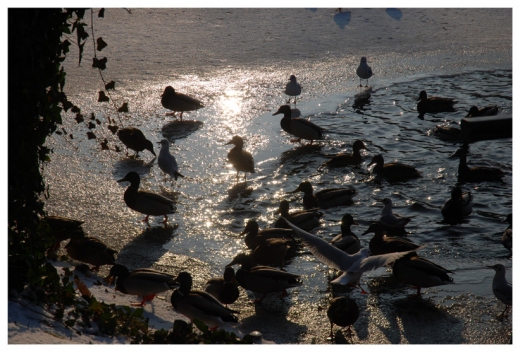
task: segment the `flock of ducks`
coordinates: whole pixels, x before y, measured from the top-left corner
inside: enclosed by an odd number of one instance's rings
[[[358,222],[348,213],[341,218],[341,233],[327,241],[308,232],[319,226],[324,209],[352,204],[357,192],[352,186],[325,189],[315,192],[310,182],[304,180],[292,193],[303,193],[302,201],[304,210],[290,211],[288,200],[281,201],[278,212],[280,216],[273,227],[260,230],[257,221],[250,219],[241,235],[249,253],[240,253],[225,267],[223,276],[210,279],[203,290],[194,290],[191,273],[181,272],[176,276],[151,269],[129,270],[115,261],[115,252],[98,239],[86,235],[81,228],[81,221],[48,216],[47,221],[58,243],[51,250],[56,250],[62,240],[71,238],[65,249],[71,258],[94,266],[91,270],[98,270],[101,265],[112,265],[106,280],[122,293],[141,297],[141,301],[131,304],[142,306],[160,293],[172,290],[171,303],[175,310],[192,320],[201,320],[214,329],[222,325],[237,323],[239,312],[229,308],[239,297],[241,288],[262,295],[254,301],[258,305],[268,293],[278,293],[285,298],[288,289],[303,285],[299,275],[282,270],[284,261],[288,256],[295,255],[301,242],[318,260],[340,273],[331,283],[358,287],[365,293],[359,281],[364,272],[391,265],[393,274],[405,284],[415,287],[419,296],[424,288],[453,283],[453,272],[417,255],[426,246],[414,243],[401,236],[406,233],[405,226],[413,219],[393,213],[391,198],[381,199],[383,206],[379,221],[372,223],[362,235],[374,233],[368,248],[362,248],[358,237],[349,228]],[[169,215],[176,211],[175,202],[161,195],[141,190],[139,173],[132,171],[116,182],[130,182],[122,197],[129,208],[146,216],[143,221],[148,222],[149,216],[163,216],[166,224]],[[312,142],[323,138],[324,129],[306,119],[294,117],[290,105],[282,105],[273,115],[283,114],[280,124],[283,130],[300,141],[305,140]],[[383,155],[375,155],[368,165],[377,179],[385,179],[391,182],[404,182],[421,177],[421,172],[412,166],[397,162],[385,163]],[[334,325],[349,327],[359,318],[359,308],[353,298],[341,296],[331,300],[327,315],[331,323],[331,339]],[[451,195],[440,212],[447,223],[454,223],[471,214],[473,195],[457,186],[453,188]],[[460,158],[458,182],[499,181],[504,174],[500,169],[488,167],[469,167],[466,160],[467,148],[461,148],[452,156]],[[241,173],[256,173],[253,155],[245,150],[242,137],[235,136],[225,144],[234,146],[226,156],[237,172],[237,182]],[[174,113],[189,111],[204,107],[199,100],[177,92],[169,85],[161,96],[161,104]],[[135,151],[135,156],[146,149],[156,157],[152,142],[137,128],[129,127],[119,130],[118,137],[127,148]],[[505,278],[505,267],[497,264],[491,267],[496,272],[492,286],[494,295],[507,306],[502,315],[506,315],[512,303],[512,286]],[[331,168],[362,164],[363,160],[360,150],[367,149],[363,141],[357,139],[352,146],[353,152],[329,155],[330,159],[321,166]],[[417,107],[420,114],[451,110],[456,101],[447,98],[429,97],[422,90]],[[158,158],[159,168],[174,180],[184,176],[180,173],[174,156],[169,153],[169,141],[163,138]],[[284,92],[295,103],[302,89],[295,76],[291,75]],[[356,72],[360,79],[368,80],[374,74],[363,56]],[[512,251],[512,215],[506,219],[511,224],[502,237],[503,246]],[[469,114],[473,116],[492,112],[471,108]]]

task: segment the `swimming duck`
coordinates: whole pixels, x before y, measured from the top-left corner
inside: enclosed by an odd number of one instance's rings
[[[383,228],[379,223],[374,223],[369,226],[369,228],[361,235],[365,235],[369,233],[374,233],[374,237],[370,240],[369,245],[370,252],[375,255],[385,254],[389,253],[400,252],[408,252],[417,250],[421,247],[412,242],[400,237],[392,237],[386,236]]]
[[[176,211],[176,207],[174,205],[174,201],[161,195],[149,192],[139,190],[140,180],[140,175],[133,171],[126,174],[124,178],[117,181],[118,182],[130,182],[130,186],[126,190],[124,194],[124,201],[129,208],[146,215],[144,222],[148,222],[149,215],[159,216],[160,215],[164,215],[164,220],[163,222],[165,225],[168,219],[167,214],[172,214]]]
[[[309,210],[296,211],[289,213],[289,202],[286,200],[282,200],[280,204],[279,208],[276,213],[281,214],[280,218],[275,222],[274,227],[279,228],[290,228],[290,227],[283,218],[290,220],[294,224],[303,229],[307,231],[319,226],[319,219],[323,214],[315,209]]]
[[[364,143],[360,140],[356,140],[353,145],[353,154],[345,153],[341,153],[334,156],[328,161],[323,164],[323,166],[332,167],[332,168],[337,167],[343,167],[349,165],[356,165],[360,164],[363,160],[360,151],[362,149],[367,149]]]
[[[120,140],[128,149],[132,149],[136,152],[134,158],[138,158],[138,153],[144,150],[149,150],[155,157],[156,155],[153,148],[153,143],[145,137],[143,133],[140,129],[133,127],[129,127],[118,130],[118,136]]]
[[[506,317],[512,305],[512,284],[508,282],[505,276],[506,272],[505,267],[501,264],[496,264],[492,266],[488,266],[488,268],[494,269],[495,273],[492,284],[492,290],[494,294],[500,301],[506,305],[506,307],[500,315],[502,317]]]
[[[179,286],[175,280],[175,276],[152,269],[147,269],[143,268],[130,271],[124,265],[116,264],[110,270],[110,274],[104,279],[109,281],[110,285],[115,278],[115,290],[125,294],[139,296],[143,297],[141,303],[132,303],[131,306],[144,306],[147,301],[153,300],[156,295]]]
[[[346,214],[342,217],[341,224],[341,234],[338,235],[331,240],[330,243],[337,248],[349,254],[354,254],[360,251],[360,240],[350,229],[351,225],[359,225],[354,220],[351,214]]]
[[[406,284],[414,286],[417,290],[417,295],[421,296],[421,288],[431,287],[453,283],[453,279],[447,274],[454,273],[424,258],[420,257],[415,253],[410,253],[405,256],[395,261],[392,269],[393,275],[400,279]]]
[[[512,214],[508,214],[507,218],[506,218],[505,222],[509,223],[510,225],[504,232],[501,237],[501,241],[504,247],[512,252],[512,224],[513,220],[512,218]]]
[[[361,81],[362,79],[366,79],[366,88],[368,85],[368,79],[373,76],[372,70],[370,66],[368,66],[366,57],[361,57],[360,63],[356,71],[356,73],[360,79],[360,85],[358,86],[362,87]]]
[[[234,146],[228,153],[228,160],[233,166],[237,171],[237,181],[239,178],[239,172],[244,172],[244,181],[246,178],[246,172],[255,173],[254,166],[254,160],[252,155],[248,152],[243,149],[243,139],[239,136],[234,136],[231,140],[226,143],[226,145],[233,144]]]
[[[224,272],[223,277],[219,277],[213,278],[207,281],[206,285],[204,290],[216,298],[222,303],[226,305],[234,303],[238,298],[240,293],[236,282],[234,269],[231,267],[226,267]]]
[[[379,221],[380,224],[386,229],[391,231],[395,229],[396,230],[403,229],[412,219],[409,217],[400,216],[399,214],[393,213],[392,206],[392,200],[389,198],[385,198],[381,201],[384,204]]]
[[[46,216],[42,219],[42,223],[49,227],[49,231],[48,235],[56,241],[54,245],[47,250],[51,252],[57,251],[60,247],[61,242],[67,239],[70,239],[73,233],[78,231],[84,233],[84,229],[80,226],[85,222],[83,221],[77,220],[59,216]]]
[[[458,178],[458,182],[471,182],[494,181],[499,181],[503,177],[504,173],[501,169],[493,167],[480,166],[472,167],[467,166],[467,150],[464,148],[460,148],[451,156],[452,158],[459,157]]]
[[[102,265],[111,265],[115,264],[115,259],[114,255],[117,251],[109,247],[99,239],[94,237],[86,236],[84,232],[82,231],[75,230],[72,234],[70,241],[65,247],[65,248],[70,258],[95,266],[90,270],[95,272],[99,271],[99,267]]]
[[[327,310],[327,315],[331,324],[331,330],[330,337],[332,341],[334,339],[333,328],[334,324],[335,324],[341,327],[348,327],[347,336],[351,336],[351,326],[356,322],[359,317],[359,308],[355,300],[345,296],[341,296],[335,298],[331,300],[330,304]]]
[[[292,230],[285,228],[267,228],[260,231],[259,226],[257,221],[251,218],[247,223],[244,229],[240,234],[240,236],[246,235],[244,239],[246,246],[250,249],[254,250],[259,244],[259,238],[262,237],[266,239],[270,239],[272,238],[285,240],[291,249],[295,247],[296,243],[292,237]]]
[[[180,283],[180,287],[174,290],[171,296],[171,303],[175,310],[188,318],[193,322],[194,319],[198,319],[207,325],[212,330],[216,330],[219,326],[237,323],[239,319],[234,315],[240,312],[227,308],[212,295],[206,292],[198,290],[192,290],[192,277],[190,273],[186,272],[181,272],[174,281]]]
[[[472,211],[472,204],[473,196],[471,192],[467,192],[463,193],[461,188],[457,186],[452,189],[451,194],[451,198],[447,200],[441,209],[441,213],[446,221],[451,223],[460,221],[464,217],[470,215]]]
[[[172,114],[174,117],[176,112],[181,112],[180,117],[181,122],[183,113],[183,112],[188,111],[193,111],[204,107],[201,101],[195,98],[189,96],[185,94],[176,92],[174,88],[168,85],[161,96],[161,103],[164,108],[174,111]]]
[[[415,167],[400,163],[394,162],[385,164],[384,161],[383,156],[379,154],[373,157],[371,162],[367,167],[375,164],[373,171],[378,177],[382,177],[386,178],[389,182],[396,182],[405,181],[409,179],[417,178],[421,177],[421,172],[416,169]]]
[[[354,188],[350,186],[338,188],[325,189],[315,193],[313,193],[313,187],[310,182],[303,180],[295,190],[289,193],[304,192],[303,203],[305,208],[310,209],[318,207],[321,208],[328,208],[343,205],[352,204],[352,197],[358,193]]]
[[[302,139],[311,140],[311,145],[314,140],[319,140],[323,139],[323,128],[322,128],[307,120],[303,118],[298,117],[294,118],[291,117],[291,109],[289,105],[283,105],[272,115],[283,114],[284,116],[280,122],[282,129],[286,132],[297,137],[299,140]]]
[[[161,170],[172,177],[173,177],[176,181],[178,177],[186,177],[179,173],[177,164],[176,160],[174,156],[170,154],[169,147],[169,143],[167,139],[163,139],[158,143],[161,144],[161,148],[158,159],[158,164]]]
[[[285,94],[289,96],[287,103],[290,104],[291,97],[294,97],[294,103],[296,106],[296,96],[300,95],[301,93],[301,86],[297,81],[295,75],[291,75],[289,79],[289,83],[286,84],[285,93]]]
[[[240,264],[241,268],[236,271],[236,279],[240,286],[247,290],[257,293],[263,294],[263,296],[254,302],[258,303],[262,301],[268,293],[277,292],[282,292],[281,297],[287,296],[287,289],[295,287],[301,286],[300,276],[283,271],[267,266],[253,266],[250,256],[244,253],[240,253],[228,264],[225,266],[231,266]]]
[[[489,116],[496,115],[498,112],[498,107],[495,105],[491,106],[484,107],[479,109],[477,106],[471,106],[466,117],[474,117]]]
[[[455,112],[453,105],[458,102],[451,98],[433,97],[428,97],[426,91],[422,90],[417,101],[419,101],[417,104],[417,110],[422,117],[426,113],[449,112]]]

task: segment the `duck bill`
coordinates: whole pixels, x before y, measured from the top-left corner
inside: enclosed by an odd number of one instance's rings
[[[122,182],[129,181],[125,178],[127,177],[124,178],[116,181],[118,182]]]
[[[281,111],[281,107],[280,109],[277,109],[279,110],[272,115],[273,116],[283,113]]]
[[[104,278],[103,277],[103,281],[107,283],[108,286],[111,286],[113,284],[115,277],[109,274],[109,275]]]
[[[298,192],[302,192],[301,191],[300,187],[298,187],[294,190],[286,193],[293,194]]]

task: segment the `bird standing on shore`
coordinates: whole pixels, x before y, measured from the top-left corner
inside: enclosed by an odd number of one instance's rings
[[[193,111],[204,107],[201,101],[195,98],[189,96],[185,94],[176,92],[174,88],[168,85],[161,96],[161,103],[164,108],[174,111],[171,113],[174,117],[176,112],[180,112],[180,121],[182,121],[183,112],[188,111]]]
[[[296,106],[296,96],[300,95],[301,93],[301,86],[297,81],[295,75],[291,75],[289,80],[291,80],[286,84],[285,93],[285,94],[289,96],[287,103],[290,104],[291,97],[294,97],[294,103]]]
[[[360,63],[356,71],[356,73],[360,79],[360,83],[359,87],[362,87],[361,81],[362,79],[366,79],[366,86],[364,87],[368,87],[368,80],[373,74],[372,70],[370,66],[368,66],[366,57],[361,57]]]
[[[118,137],[123,144],[128,148],[126,149],[131,149],[136,152],[134,158],[138,158],[138,153],[144,150],[149,150],[155,157],[156,155],[153,148],[153,143],[145,137],[143,133],[140,129],[133,127],[129,127],[118,130]]]
[[[239,172],[244,172],[244,181],[246,178],[246,172],[255,173],[254,166],[254,160],[252,154],[247,151],[243,150],[243,145],[244,143],[242,137],[238,136],[234,136],[231,140],[226,143],[226,145],[233,144],[234,146],[228,153],[228,160],[233,166],[237,171],[237,182],[239,178]]]
[[[169,149],[169,144],[168,140],[164,139],[157,143],[161,144],[161,149],[158,158],[158,164],[161,170],[172,177],[173,177],[176,181],[178,177],[186,177],[178,172],[178,166],[176,160],[174,156],[170,154]]]
[[[508,282],[505,276],[506,272],[505,267],[501,264],[495,264],[495,265],[487,267],[495,270],[495,275],[493,279],[492,286],[492,290],[494,294],[500,301],[506,305],[506,307],[503,312],[498,316],[502,317],[506,317],[512,305],[512,284]]]

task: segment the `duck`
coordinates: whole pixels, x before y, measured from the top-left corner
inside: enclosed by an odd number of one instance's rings
[[[152,301],[157,294],[179,287],[179,285],[175,280],[175,276],[157,270],[145,268],[141,268],[130,271],[127,267],[121,264],[114,264],[110,270],[109,274],[105,279],[110,284],[115,281],[115,290],[125,294],[143,297],[141,303],[132,303],[131,306],[144,306],[147,301]]]
[[[352,197],[356,195],[357,191],[352,187],[350,186],[338,188],[333,188],[320,190],[319,192],[313,193],[313,187],[309,181],[302,181],[294,191],[288,193],[304,192],[303,201],[304,207],[305,209],[320,208],[328,208],[343,205],[348,205],[352,204]]]
[[[447,274],[453,274],[453,272],[424,258],[418,256],[416,253],[412,252],[401,258],[395,261],[392,267],[392,274],[406,284],[414,286],[417,290],[417,295],[421,296],[421,288],[425,288],[449,284],[453,283],[453,279]]]
[[[196,318],[206,324],[212,331],[223,325],[234,325],[239,321],[235,314],[239,314],[239,311],[233,310],[226,307],[212,295],[206,292],[199,290],[192,290],[192,284],[193,280],[191,274],[187,272],[180,272],[174,281],[180,284],[180,287],[174,290],[171,296],[171,303],[174,309],[179,313],[187,317],[192,323]]]
[[[419,95],[417,106],[417,110],[422,117],[426,113],[451,112],[455,111],[453,105],[458,102],[451,98],[435,97],[428,97],[426,91],[422,90]]]
[[[370,252],[375,255],[385,254],[389,253],[400,252],[408,252],[416,250],[422,247],[410,241],[400,237],[392,237],[386,236],[383,227],[378,223],[372,223],[366,231],[362,235],[362,236],[370,233],[374,233],[374,237],[370,240],[369,245]]]
[[[512,221],[513,223],[512,213],[511,213],[507,215],[505,222],[509,223],[510,224],[506,230],[504,232],[501,237],[501,241],[504,247],[510,251],[512,252]]]
[[[295,75],[291,75],[285,89],[285,94],[289,96],[287,103],[290,104],[291,97],[294,97],[294,103],[296,106],[296,96],[300,95],[301,93],[301,85],[298,83]]]
[[[178,172],[178,166],[176,160],[174,156],[170,154],[169,147],[169,142],[166,138],[157,143],[161,144],[161,149],[159,153],[158,162],[159,167],[164,173],[169,175],[176,180],[180,177],[186,177]]]
[[[277,239],[281,239],[285,240],[290,249],[294,249],[296,247],[296,243],[292,237],[292,230],[285,228],[267,228],[259,231],[259,226],[257,221],[251,218],[246,224],[245,228],[240,234],[240,236],[246,235],[244,239],[245,244],[249,249],[254,250],[260,243],[259,238],[271,239],[272,238]]]
[[[132,157],[136,158],[138,157],[138,153],[144,150],[149,150],[155,158],[156,154],[153,147],[153,143],[145,137],[144,133],[140,129],[133,127],[128,127],[119,130],[117,134],[120,140],[128,149],[132,149],[137,153]]]
[[[458,182],[472,182],[495,181],[500,181],[504,175],[504,173],[501,169],[493,167],[481,166],[469,167],[467,164],[467,152],[466,148],[459,148],[450,158],[454,158],[458,157],[460,161],[458,169]]]
[[[495,105],[490,105],[492,106],[487,106],[479,109],[477,106],[471,106],[466,117],[466,118],[471,117],[475,117],[488,116],[497,115],[497,114],[499,110],[497,106]]]
[[[331,324],[331,332],[329,336],[331,340],[334,340],[333,328],[334,324],[335,324],[341,327],[348,327],[347,336],[351,336],[351,326],[358,320],[360,312],[357,304],[355,300],[349,297],[344,296],[340,296],[332,299],[326,312],[328,317]]]
[[[65,248],[69,257],[75,260],[83,262],[95,266],[89,270],[94,272],[98,272],[101,265],[115,265],[115,255],[117,251],[111,248],[99,239],[95,237],[86,236],[84,232],[75,230],[72,234],[71,238]]]
[[[366,57],[361,57],[360,63],[356,71],[356,73],[360,79],[360,83],[359,87],[362,87],[361,81],[362,79],[366,79],[366,86],[364,87],[368,87],[368,80],[373,74],[372,70],[370,66],[368,66]]]
[[[296,211],[289,213],[289,202],[286,200],[282,200],[280,204],[279,208],[276,213],[281,214],[280,218],[275,222],[274,227],[277,228],[290,228],[284,219],[288,219],[295,224],[303,229],[308,231],[320,225],[320,219],[324,213],[319,212],[315,209],[304,210],[300,211]]]
[[[244,143],[242,137],[235,135],[231,140],[226,143],[226,145],[233,144],[234,146],[228,153],[228,160],[233,166],[237,171],[237,181],[239,178],[239,172],[244,172],[244,179],[245,181],[247,172],[251,173],[255,173],[254,166],[254,160],[252,154],[247,151],[243,150],[243,145]]]
[[[164,108],[174,111],[172,114],[174,117],[176,112],[180,112],[180,121],[182,121],[183,112],[188,111],[193,111],[204,107],[203,103],[199,100],[185,94],[176,92],[172,86],[167,86],[161,96],[161,103]]]
[[[382,210],[379,222],[387,231],[397,230],[401,230],[411,221],[411,217],[405,217],[395,213],[393,213],[392,206],[392,200],[389,198],[385,198],[381,201],[384,206]]]
[[[505,310],[498,316],[502,317],[506,317],[512,305],[512,283],[508,282],[505,276],[506,275],[506,271],[505,267],[501,264],[495,264],[495,265],[487,267],[495,270],[495,273],[492,284],[492,290],[496,298],[506,305]]]
[[[83,221],[60,216],[45,216],[42,220],[43,225],[48,227],[48,236],[55,240],[55,244],[48,249],[49,253],[57,251],[60,247],[62,241],[70,239],[74,232],[81,232],[85,235],[82,225],[85,222]]]
[[[358,165],[364,160],[360,152],[361,149],[367,149],[363,141],[359,140],[356,140],[353,145],[353,154],[346,153],[342,153],[332,156],[333,157],[321,166],[326,166],[330,168],[342,167],[350,165]]]
[[[257,245],[252,251],[252,257],[254,264],[258,265],[277,266],[281,267],[290,247],[285,239],[275,238],[271,238],[259,237],[257,240]]]
[[[236,281],[235,276],[235,270],[231,267],[226,267],[223,276],[219,277],[213,278],[207,281],[205,286],[204,291],[210,294],[226,306],[235,302],[238,298],[240,294]]]
[[[337,248],[349,254],[354,254],[360,251],[361,247],[359,238],[350,230],[351,225],[359,225],[354,219],[351,214],[346,213],[341,220],[341,233],[333,238],[329,243]]]
[[[145,219],[143,219],[143,222],[148,222],[149,215],[159,216],[161,215],[165,217],[163,222],[165,225],[168,219],[167,214],[173,214],[176,210],[173,200],[158,194],[139,190],[140,181],[140,177],[138,173],[132,171],[127,173],[125,177],[116,182],[130,182],[130,187],[129,185],[124,194],[124,200],[127,206],[131,209],[146,215]]]
[[[445,221],[452,223],[460,221],[464,217],[470,215],[472,211],[473,199],[473,194],[470,192],[463,192],[461,187],[457,186],[452,189],[451,194],[451,198],[447,200],[441,209],[441,213]]]
[[[388,163],[384,164],[384,159],[382,155],[378,154],[373,157],[371,162],[369,163],[367,167],[375,164],[373,171],[378,177],[382,177],[386,178],[390,182],[401,182],[421,177],[421,172],[416,169],[415,167],[401,163],[396,162]]]
[[[307,120],[303,118],[298,117],[292,118],[290,105],[283,105],[272,115],[283,114],[284,116],[280,122],[282,129],[286,132],[298,138],[298,142],[302,139],[310,140],[310,144],[312,144],[314,140],[319,140],[323,139],[323,133],[324,129]]]
[[[260,298],[255,300],[254,303],[259,303],[265,298],[268,293],[281,292],[281,298],[287,296],[287,289],[297,287],[302,285],[299,275],[294,274],[271,267],[258,265],[254,267],[250,256],[244,253],[238,253],[230,263],[226,265],[227,267],[240,264],[241,266],[236,272],[236,280],[241,287],[252,292],[263,294]]]

